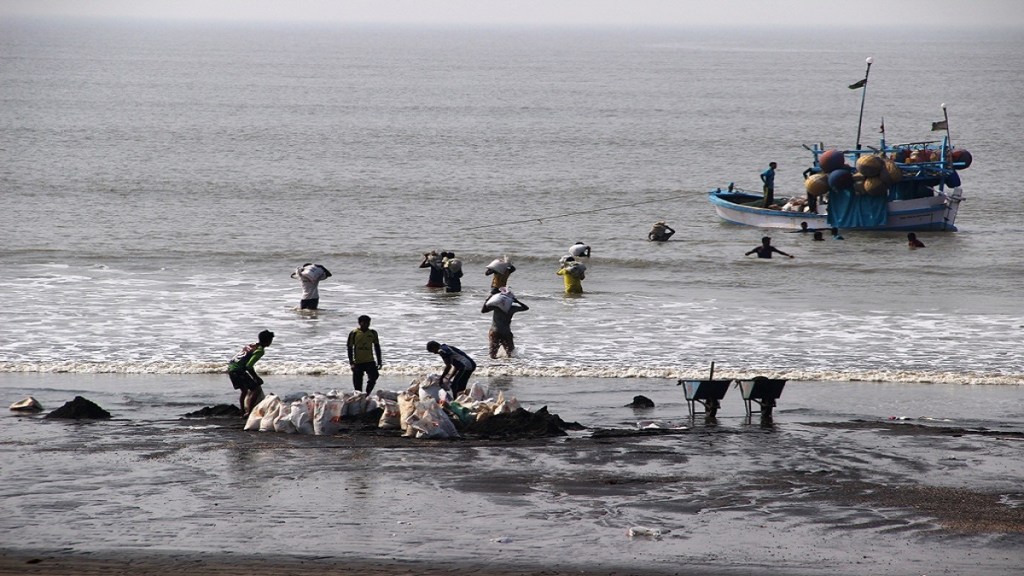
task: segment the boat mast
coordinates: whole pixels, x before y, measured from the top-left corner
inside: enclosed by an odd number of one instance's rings
[[[940,152],[940,168],[943,175],[939,183],[939,191],[942,192],[945,188],[945,172],[946,168],[954,170],[952,161],[948,158],[952,147],[948,121],[948,114],[945,102],[940,105],[944,115],[944,120],[942,124],[945,130],[946,134],[942,142]]]
[[[863,82],[862,100],[861,102],[856,141],[856,149],[861,150],[861,132],[863,115],[868,77],[873,60],[872,56],[866,59],[866,70]]]
[[[951,138],[949,128],[948,118],[948,114],[945,102],[940,105],[944,115],[944,124],[946,133],[946,137],[949,141],[951,146]]]

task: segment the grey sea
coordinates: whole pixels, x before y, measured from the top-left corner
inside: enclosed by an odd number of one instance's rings
[[[671,567],[686,560],[726,573],[1010,573],[1024,561],[1020,528],[956,531],[927,511],[858,500],[808,508],[806,487],[751,488],[764,474],[834,475],[874,486],[910,485],[985,493],[1015,519],[1024,507],[1022,453],[1024,218],[1019,137],[1024,130],[1024,35],[990,31],[475,29],[283,27],[12,20],[0,23],[0,387],[8,404],[32,394],[49,410],[81,394],[113,412],[113,421],[82,425],[9,415],[0,427],[1,548],[230,551],[258,533],[262,551],[458,560],[467,548],[499,560],[549,566],[573,550],[578,565]],[[371,447],[341,439],[274,437],[227,425],[178,420],[186,411],[238,400],[223,372],[228,359],[265,328],[277,334],[260,366],[269,390],[281,393],[351,388],[344,341],[361,313],[371,315],[384,347],[383,388],[398,389],[441,366],[423,347],[429,339],[455,344],[477,359],[479,382],[592,429],[636,430],[643,419],[700,430],[602,448],[589,432],[539,445]],[[707,190],[730,184],[754,190],[769,160],[779,163],[776,195],[801,193],[811,143],[853,147],[863,92],[847,86],[863,77],[868,56],[874,58],[864,100],[863,142],[875,146],[883,122],[888,143],[932,140],[945,103],[952,143],[973,153],[955,233],[919,233],[927,248],[908,251],[904,234],[846,231],[844,241],[813,242],[806,235],[774,232],[772,242],[795,259],[744,257],[766,231],[720,223],[706,199]],[[787,378],[772,429],[746,422],[738,391],[730,392],[714,429],[690,421],[677,379],[704,377],[713,361],[718,378]],[[505,254],[517,267],[508,285],[531,310],[515,316],[516,357],[487,359],[486,264]],[[465,264],[461,294],[427,289],[421,255],[430,250],[452,250]],[[592,246],[582,296],[563,295],[558,260],[576,240]],[[320,285],[320,311],[299,312],[300,285],[288,275],[304,262],[320,262],[334,274]],[[445,531],[445,548],[433,539],[437,500],[464,524]],[[667,243],[647,242],[647,230],[662,219],[678,231]],[[624,536],[635,525],[663,527],[666,538],[638,541]],[[616,490],[573,491],[571,480],[589,474]],[[474,490],[470,477],[508,478],[509,490]],[[638,393],[654,399],[657,408],[639,415],[624,406]],[[740,483],[747,498],[715,499]],[[513,470],[534,470],[543,480],[525,483]]]

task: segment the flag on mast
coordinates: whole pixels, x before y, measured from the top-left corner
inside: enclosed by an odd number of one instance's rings
[[[865,78],[858,81],[850,85],[849,84],[849,89],[857,89],[866,86],[867,80],[866,76]]]
[[[880,132],[880,133],[884,134],[885,133],[884,118],[884,116],[881,121]]]
[[[948,129],[948,121],[944,120],[945,121],[933,122],[932,123],[931,131],[935,131],[946,130]]]

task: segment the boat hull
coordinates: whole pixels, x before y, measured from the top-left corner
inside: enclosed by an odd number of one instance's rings
[[[883,225],[864,227],[845,227],[844,230],[936,231],[956,231],[955,221],[959,205],[963,198],[962,191],[958,188],[949,193],[940,192],[933,196],[901,201],[890,201],[887,205],[887,221]],[[720,218],[730,223],[763,228],[798,230],[805,221],[809,228],[829,228],[826,213],[817,214],[805,212],[792,212],[768,209],[751,204],[761,200],[761,195],[740,191],[729,192],[725,190],[716,189],[709,192],[709,199]]]

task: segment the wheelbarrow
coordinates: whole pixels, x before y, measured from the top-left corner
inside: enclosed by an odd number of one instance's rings
[[[677,385],[683,386],[685,396],[688,406],[690,418],[694,418],[696,414],[701,413],[705,414],[706,418],[712,419],[716,417],[717,412],[720,407],[720,403],[733,380],[713,379],[714,369],[713,361],[708,380],[678,380]],[[697,403],[703,407],[703,411],[697,412]]]
[[[752,380],[739,382],[740,387],[746,410],[746,417],[751,418],[753,411],[753,404],[758,404],[763,419],[771,419],[773,409],[776,404],[776,400],[780,397],[787,380],[783,379],[771,379],[759,376]]]

